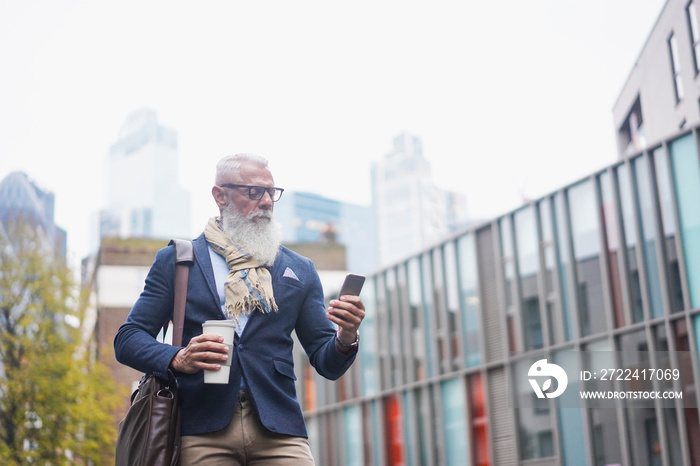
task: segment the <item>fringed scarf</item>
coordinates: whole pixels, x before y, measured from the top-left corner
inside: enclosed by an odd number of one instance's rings
[[[214,216],[209,221],[204,231],[206,240],[215,252],[224,258],[229,268],[229,274],[224,284],[225,298],[225,312],[227,316],[237,322],[240,315],[248,315],[257,310],[264,313],[277,312],[278,308],[274,299],[270,272],[265,268],[260,266],[258,261],[250,254],[245,251],[245,246],[233,244],[219,226],[219,220]]]

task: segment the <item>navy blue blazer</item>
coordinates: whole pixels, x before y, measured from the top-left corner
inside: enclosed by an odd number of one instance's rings
[[[256,312],[251,315],[241,336],[235,338],[229,383],[225,385],[203,384],[203,371],[191,375],[176,373],[182,405],[182,436],[216,431],[226,427],[233,417],[242,375],[254,407],[265,427],[276,433],[307,437],[306,427],[296,393],[291,333],[294,329],[311,363],[320,375],[332,380],[338,379],[354,361],[356,352],[346,355],[338,351],[334,343],[335,328],[327,318],[322,287],[313,263],[306,258],[282,246],[276,260],[270,269],[275,299],[280,311],[267,314]],[[180,348],[161,343],[155,339],[165,323],[172,319],[174,279],[174,246],[168,246],[158,252],[146,280],[144,289],[127,318],[116,334],[114,344],[116,357],[119,362],[142,372],[164,377],[172,359]],[[201,324],[206,320],[223,319],[207,244],[203,234],[193,241],[195,261],[190,270],[183,338],[183,347],[193,337],[202,333]]]

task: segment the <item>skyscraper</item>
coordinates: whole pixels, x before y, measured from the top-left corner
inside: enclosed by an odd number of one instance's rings
[[[440,241],[450,233],[452,224],[465,221],[466,202],[463,195],[448,193],[434,185],[430,165],[423,155],[422,142],[418,137],[407,133],[403,133],[394,138],[392,151],[384,156],[383,160],[372,167],[372,182],[374,214],[380,265],[386,265]]]
[[[189,193],[178,184],[178,171],[177,133],[159,124],[155,111],[148,109],[141,109],[128,116],[119,133],[118,140],[111,146],[106,165],[106,206],[100,214],[99,237],[134,237],[153,238],[190,237],[191,202]]]
[[[54,224],[54,194],[45,190],[29,179],[25,173],[19,172],[13,172],[0,182],[0,229],[6,230],[9,221],[23,219],[32,223],[42,231],[56,252],[57,256],[65,259],[66,253],[66,232]]]

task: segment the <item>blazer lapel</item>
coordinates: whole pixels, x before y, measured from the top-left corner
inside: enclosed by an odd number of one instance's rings
[[[218,291],[216,289],[216,284],[207,243],[203,233],[200,236],[193,241],[193,245],[195,254],[195,259],[201,269],[208,287],[217,309],[220,308]]]

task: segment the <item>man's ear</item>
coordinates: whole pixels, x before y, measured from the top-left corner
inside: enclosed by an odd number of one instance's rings
[[[212,187],[212,194],[217,205],[220,211],[224,209],[227,203],[227,197],[224,189],[216,185]]]

